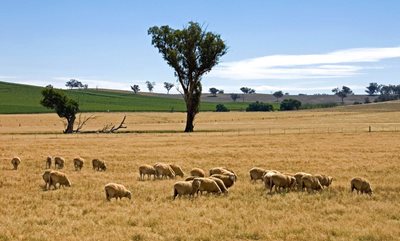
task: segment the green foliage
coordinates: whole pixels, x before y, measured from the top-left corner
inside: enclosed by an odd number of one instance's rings
[[[248,112],[255,111],[273,111],[273,106],[270,104],[265,103],[257,101],[256,102],[249,104],[249,105],[246,109],[246,111],[250,111]]]
[[[251,94],[255,93],[255,90],[251,88],[247,87],[241,87],[240,90],[245,94]]]
[[[164,83],[164,88],[167,89],[167,94],[169,94],[170,88],[171,90],[174,86],[174,84],[173,83],[165,82]]]
[[[140,92],[140,88],[139,85],[135,85],[131,86],[131,88],[135,95],[136,94],[139,92]]]
[[[302,103],[299,101],[295,99],[285,99],[281,102],[280,106],[280,110],[284,111],[289,110],[297,110],[301,107]]]
[[[376,83],[370,83],[369,86],[366,87],[367,90],[364,91],[369,95],[372,96],[379,93],[380,89],[381,89],[381,85],[380,85]]]
[[[279,98],[283,97],[284,95],[282,91],[277,91],[273,93],[273,96],[278,99],[276,100],[279,101]]]
[[[332,92],[336,95],[341,98],[342,103],[344,103],[344,98],[345,98],[349,95],[353,95],[353,94],[352,90],[348,87],[346,86],[342,86],[342,89],[336,88],[332,89]]]
[[[221,104],[217,104],[216,107],[216,112],[228,112],[230,111],[225,105]]]
[[[219,90],[214,87],[213,87],[209,89],[209,92],[215,97],[219,91]]]
[[[187,119],[185,132],[192,132],[194,128],[193,123],[195,116],[199,110],[200,99],[202,86],[201,81],[202,75],[209,72],[214,66],[218,64],[220,57],[226,54],[227,48],[224,42],[219,35],[211,32],[207,32],[197,23],[193,22],[189,22],[188,26],[182,29],[173,29],[166,25],[160,27],[156,26],[149,28],[148,33],[152,38],[152,45],[157,48],[165,60],[174,70],[175,75],[178,79],[184,93],[184,99],[186,103],[187,113]]]
[[[231,94],[230,95],[231,98],[235,103],[237,99],[241,97],[239,96],[241,95],[233,93]]]

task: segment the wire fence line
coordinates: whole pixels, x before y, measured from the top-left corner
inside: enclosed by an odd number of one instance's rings
[[[21,139],[70,139],[93,138],[125,138],[128,136],[152,136],[158,137],[173,136],[177,137],[182,136],[227,136],[270,135],[283,135],[306,134],[333,134],[342,133],[346,134],[355,133],[371,133],[400,132],[400,124],[392,124],[390,125],[380,125],[358,126],[311,127],[307,128],[302,127],[298,128],[294,127],[288,128],[281,127],[267,128],[250,128],[206,130],[199,130],[192,133],[186,133],[175,130],[165,130],[159,131],[155,130],[147,131],[132,131],[116,133],[77,133],[73,134],[51,133],[8,133],[0,134],[0,138],[8,140]]]

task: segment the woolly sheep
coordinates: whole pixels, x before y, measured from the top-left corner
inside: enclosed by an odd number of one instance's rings
[[[62,169],[64,167],[65,159],[62,157],[57,156],[55,157],[54,158],[54,165],[56,169]]]
[[[193,183],[193,181],[179,181],[174,184],[174,192],[173,199],[175,199],[177,195],[181,196],[186,195],[193,196],[197,191],[200,185],[199,184],[201,183],[197,182]]]
[[[218,185],[213,179],[209,178],[198,177],[193,180],[194,185],[198,185],[200,183],[199,187],[197,191],[198,192],[203,193],[201,192],[205,191],[208,193],[212,193],[221,194],[222,192]]]
[[[317,178],[312,175],[307,174],[309,175],[304,175],[301,180],[302,185],[301,188],[303,191],[304,187],[307,189],[308,193],[309,192],[314,190],[319,191],[323,189],[322,186]]]
[[[322,186],[329,187],[331,184],[333,180],[334,179],[330,176],[323,175],[319,174],[315,174],[317,175],[314,175],[319,181]]]
[[[270,194],[272,191],[273,186],[275,186],[275,191],[277,192],[282,188],[289,189],[293,188],[296,184],[296,180],[294,177],[287,175],[276,173],[272,175],[271,175],[269,187],[270,187]]]
[[[93,169],[99,171],[106,171],[107,167],[104,161],[97,159],[93,159],[92,162]]]
[[[13,165],[13,169],[16,170],[17,170],[18,167],[21,162],[21,159],[18,157],[14,157],[13,159],[12,157],[11,164]]]
[[[185,181],[191,181],[195,179],[197,177],[195,176],[190,176],[186,178]]]
[[[42,177],[45,182],[45,188],[46,190],[49,189],[50,185],[49,187],[50,183],[50,174],[52,170],[46,170],[42,175]]]
[[[167,164],[161,163],[156,163],[154,166],[154,167],[156,171],[156,176],[159,178],[167,178],[167,177],[171,178],[175,178],[175,173],[171,167]]]
[[[251,168],[249,172],[250,176],[250,180],[253,181],[262,180],[263,178],[264,173],[265,175],[266,170],[262,168],[256,167],[252,167],[254,168]]]
[[[303,190],[302,185],[303,187],[302,182],[302,177],[305,175],[311,175],[311,174],[303,172],[297,172],[294,176],[296,180],[297,184],[298,190]]]
[[[233,170],[223,167],[214,167],[216,168],[211,168],[209,171],[210,176],[211,176],[215,174],[223,174],[227,175],[232,174],[235,176],[235,181],[237,180],[237,176],[235,172]]]
[[[104,188],[106,196],[107,201],[110,201],[112,198],[121,199],[124,197],[131,199],[131,192],[122,185],[121,184],[111,183],[107,183]]]
[[[205,173],[204,170],[203,170],[199,168],[193,168],[190,172],[191,176],[201,177],[205,177]]]
[[[46,169],[50,169],[51,167],[52,161],[52,157],[51,156],[47,156],[46,161]]]
[[[51,185],[52,187],[53,185],[54,189],[57,189],[57,186],[55,185],[59,184],[60,187],[63,186],[71,187],[71,183],[68,178],[66,174],[58,171],[52,171],[50,172],[49,185],[49,190]]]
[[[84,159],[80,157],[77,157],[73,159],[75,170],[77,171],[82,169],[84,164]]]
[[[183,178],[184,177],[184,173],[182,169],[179,165],[173,164],[169,164],[169,165],[175,173],[176,176],[179,176]]]
[[[357,193],[361,192],[361,194],[365,193],[371,195],[372,195],[372,191],[373,193],[370,183],[366,179],[358,177],[351,179],[351,183],[350,181],[351,187],[351,192],[355,191],[354,190],[354,188],[357,192]]]
[[[226,193],[227,195],[228,191],[228,190],[225,185],[223,181],[220,179],[216,177],[210,176],[212,177],[208,177],[211,179],[215,181],[220,189],[221,189],[222,193]]]
[[[149,180],[150,179],[152,174],[155,179],[156,173],[156,171],[154,167],[150,165],[143,165],[139,167],[140,180],[144,180],[144,176],[147,175]]]
[[[266,189],[269,190],[270,190],[271,187],[270,186],[271,179],[272,175],[276,174],[280,174],[280,172],[275,170],[266,170],[265,173],[262,178],[263,181]]]
[[[234,174],[231,173],[226,175],[224,174],[214,174],[210,177],[214,177],[218,178],[223,181],[223,182],[227,189],[228,188],[229,188],[234,185],[234,184],[236,180],[236,178]]]

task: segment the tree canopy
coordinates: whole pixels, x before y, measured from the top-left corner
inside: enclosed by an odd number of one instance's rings
[[[332,89],[332,92],[336,95],[341,98],[342,105],[344,102],[344,97],[345,99],[348,95],[352,95],[353,94],[352,90],[348,87],[346,86],[342,86],[342,89],[338,88],[336,88]]]
[[[273,93],[273,96],[278,99],[276,100],[279,101],[279,98],[283,97],[284,95],[282,91],[277,91]]]
[[[167,94],[169,94],[169,92],[174,86],[174,84],[173,83],[165,82],[164,83],[164,87],[167,91]]]
[[[157,48],[166,62],[174,69],[174,73],[178,80],[183,90],[183,94],[187,110],[187,118],[185,132],[191,132],[195,129],[193,124],[195,116],[199,110],[200,98],[202,89],[201,80],[202,76],[210,71],[214,66],[218,64],[221,57],[227,53],[227,48],[224,42],[219,35],[205,30],[197,23],[190,21],[188,25],[182,29],[174,29],[166,25],[160,27],[156,26],[149,28],[148,33],[152,38],[152,45]]]

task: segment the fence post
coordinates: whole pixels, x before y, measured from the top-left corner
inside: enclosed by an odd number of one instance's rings
[[[369,132],[371,132],[371,126],[369,126]]]

